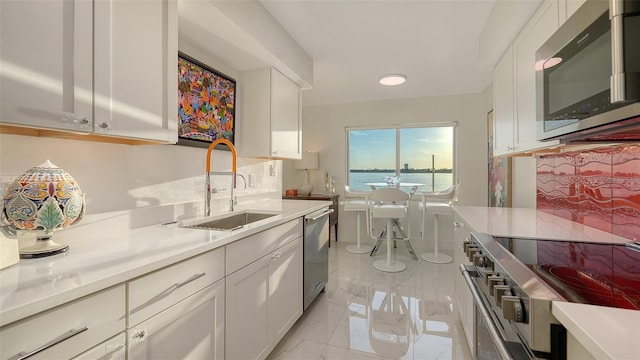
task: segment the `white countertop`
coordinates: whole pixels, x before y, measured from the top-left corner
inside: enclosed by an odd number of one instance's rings
[[[532,238],[546,240],[562,240],[582,242],[611,243],[628,243],[629,239],[612,234],[535,209],[525,208],[504,208],[494,207],[454,206],[454,210],[479,233],[486,233],[498,237]]]
[[[329,201],[282,200],[280,208],[274,209],[261,209],[260,212],[272,212],[278,215],[263,221],[247,225],[243,229],[231,231],[214,231],[199,229],[182,228],[177,225],[153,225],[130,229],[126,225],[135,222],[129,211],[88,216],[76,225],[54,234],[54,239],[67,242],[71,248],[66,253],[38,259],[23,259],[17,264],[0,270],[0,326],[4,325],[47,309],[126,281],[171,264],[222,246],[331,205]]]
[[[608,307],[562,302],[553,302],[552,313],[563,325],[581,344],[587,350],[597,359],[623,359],[635,360],[640,359],[640,342],[638,342],[638,330],[640,326],[640,311]]]

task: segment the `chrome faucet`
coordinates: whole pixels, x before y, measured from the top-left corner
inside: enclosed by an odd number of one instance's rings
[[[240,174],[236,174],[236,176],[242,178],[243,180],[244,185],[244,189],[248,188],[247,187],[247,181],[244,175]],[[237,205],[238,204],[237,200],[237,196],[236,195],[233,199],[233,205]]]
[[[211,143],[208,149],[206,157],[206,166],[205,189],[205,216],[210,216],[211,210],[211,193],[212,193],[210,176],[211,172],[211,155],[214,148],[219,144],[224,144],[228,146],[232,154],[232,172],[219,172],[216,174],[221,174],[232,175],[232,185],[230,189],[230,210],[234,212],[234,199],[233,190],[236,186],[237,158],[236,150],[233,144],[227,139],[217,139]],[[245,181],[245,188],[246,186],[246,179]]]

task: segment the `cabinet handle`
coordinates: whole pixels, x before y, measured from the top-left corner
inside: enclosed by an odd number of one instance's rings
[[[90,122],[87,117],[83,117],[80,121],[80,124],[83,125],[89,125],[90,123]]]
[[[97,126],[105,130],[110,130],[111,128],[111,127],[110,123],[106,122],[102,122]]]
[[[610,0],[610,15],[612,51],[612,74],[610,78],[610,93],[611,103],[617,103],[626,101],[625,84],[625,69],[623,48],[624,44],[623,25],[623,0]]]
[[[137,332],[133,335],[131,340],[138,341],[142,341],[146,338],[148,334],[147,330],[142,330]]]
[[[464,224],[462,223],[456,222],[452,223],[455,225],[453,226],[457,228],[461,227],[464,227]]]
[[[279,253],[274,254],[271,258],[272,260],[275,259],[280,258],[281,256],[281,254]]]
[[[33,356],[37,354],[69,339],[89,329],[86,326],[80,329],[71,329],[47,343],[39,347],[32,351],[28,352],[21,352],[8,359],[10,360],[19,360],[26,359]]]

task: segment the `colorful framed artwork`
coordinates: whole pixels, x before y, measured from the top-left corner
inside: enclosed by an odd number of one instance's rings
[[[215,140],[223,138],[234,144],[235,117],[236,81],[179,51],[178,62],[178,144],[190,146],[207,147]]]
[[[504,156],[493,156],[493,126],[494,128],[493,109],[487,114],[488,148],[488,207],[511,207],[511,201],[512,197],[511,190],[511,178],[512,158]]]

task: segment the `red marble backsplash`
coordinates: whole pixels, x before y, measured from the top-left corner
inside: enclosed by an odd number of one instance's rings
[[[538,209],[570,220],[633,240],[640,240],[640,144],[593,150],[540,156],[537,160],[536,193]]]

